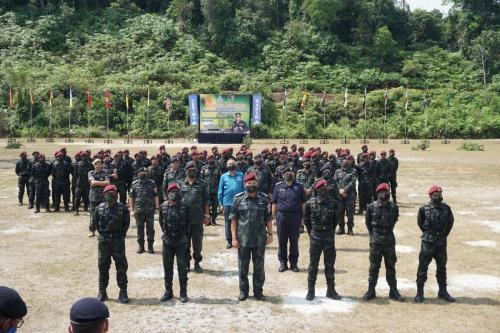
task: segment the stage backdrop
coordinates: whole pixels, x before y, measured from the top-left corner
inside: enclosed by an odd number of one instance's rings
[[[234,133],[241,134],[250,133],[250,118],[251,106],[250,95],[228,95],[206,94],[200,94],[200,133],[209,133],[213,134],[217,133],[226,134]]]

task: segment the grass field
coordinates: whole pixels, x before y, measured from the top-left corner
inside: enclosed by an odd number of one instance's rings
[[[266,252],[266,282],[263,289],[268,301],[261,303],[252,298],[242,303],[238,302],[237,251],[225,249],[223,219],[219,218],[219,225],[206,227],[202,263],[205,274],[190,273],[188,285],[189,303],[179,303],[177,274],[174,278],[175,301],[160,304],[158,299],[164,292],[160,241],[155,244],[156,254],[136,254],[135,229],[130,229],[126,242],[127,249],[130,305],[118,304],[114,267],[110,274],[109,300],[111,332],[257,332],[261,331],[290,332],[300,331],[323,332],[334,330],[345,332],[500,332],[500,141],[483,141],[485,152],[458,151],[459,141],[446,146],[433,141],[428,152],[411,151],[411,145],[401,145],[397,139],[384,146],[373,140],[369,150],[395,149],[400,161],[398,194],[401,216],[395,229],[398,255],[397,274],[400,290],[408,301],[400,303],[389,300],[384,268],[381,269],[376,299],[367,303],[360,300],[367,287],[369,246],[367,233],[362,215],[355,218],[355,236],[337,236],[336,284],[338,293],[345,297],[340,302],[324,298],[326,287],[321,263],[317,286],[317,299],[312,303],[304,301],[307,288],[308,240],[305,233],[300,239],[299,273],[278,273],[277,236]],[[69,307],[78,298],[97,295],[97,240],[87,238],[88,215],[76,217],[67,213],[34,213],[25,206],[17,207],[17,179],[14,173],[14,164],[20,151],[0,148],[0,284],[12,287],[19,291],[28,304],[28,313],[22,332],[63,332],[69,321]],[[453,305],[437,299],[434,261],[430,267],[425,291],[426,303],[413,304],[416,289],[415,282],[420,242],[416,218],[417,208],[427,200],[426,191],[432,183],[442,185],[444,199],[451,207],[455,216],[455,224],[448,240],[448,270],[449,292],[458,299]],[[25,151],[39,150],[51,156],[58,147],[66,146],[70,155],[84,148],[95,150],[109,147],[101,142],[88,145],[81,143],[46,143],[39,139],[36,143],[23,142]],[[132,152],[142,149],[157,151],[160,140],[149,146],[136,139],[137,144],[126,145]],[[280,146],[278,141],[255,141],[251,149],[258,152],[265,147]],[[192,144],[177,141],[166,148],[170,154]],[[340,145],[337,139],[322,147],[330,152]],[[108,146],[114,151],[125,147],[121,139]],[[347,146],[357,155],[361,145],[357,140]],[[206,150],[213,145],[197,145]],[[0,140],[0,147],[5,147],[6,140]],[[156,224],[157,240],[161,229]],[[317,141],[310,141],[309,145],[320,145]]]

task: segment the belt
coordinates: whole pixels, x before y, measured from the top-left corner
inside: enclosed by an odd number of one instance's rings
[[[280,213],[282,215],[291,215],[300,214],[300,212],[298,211],[285,211],[279,210],[278,213]]]
[[[313,231],[330,231],[334,229],[332,226],[327,226],[313,225],[312,228]]]

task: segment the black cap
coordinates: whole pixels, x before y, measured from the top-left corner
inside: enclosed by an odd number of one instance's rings
[[[292,166],[287,166],[283,168],[282,173],[284,174],[286,172],[294,172],[294,170]]]
[[[187,170],[191,168],[196,168],[196,164],[192,162],[188,162],[185,167],[185,170]]]
[[[0,313],[1,315],[10,319],[18,319],[24,317],[27,313],[27,308],[25,303],[22,299],[18,292],[13,289],[4,286],[0,286]]]
[[[93,298],[84,298],[79,300],[73,304],[70,310],[70,321],[76,323],[89,323],[103,320],[109,317],[109,311],[106,305],[102,302],[97,299]]]

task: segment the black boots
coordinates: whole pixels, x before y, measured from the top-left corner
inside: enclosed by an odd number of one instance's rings
[[[376,297],[376,290],[375,292],[376,283],[374,283],[370,282],[369,285],[367,292],[363,295],[363,299],[364,301],[368,301]]]
[[[246,292],[242,290],[241,289],[238,299],[240,301],[245,301],[248,297],[248,292]]]
[[[287,264],[282,262],[281,264],[280,262],[279,272],[284,272],[289,269],[288,268]]]
[[[23,204],[23,203],[22,199],[19,199],[19,204],[17,205],[22,206]]]
[[[309,281],[308,282],[308,291],[306,296],[306,300],[309,301],[313,301],[315,297],[315,282]]]
[[[166,288],[166,290],[164,294],[160,299],[160,302],[165,302],[172,299],[173,297],[173,292],[171,286],[170,288]]]
[[[414,302],[417,303],[422,303],[424,300],[424,284],[417,284],[417,293],[414,299]]]
[[[265,301],[265,297],[262,292],[254,292],[254,295],[257,300],[261,301]]]
[[[188,302],[187,290],[186,286],[181,286],[180,291],[180,300],[183,304],[184,303]]]
[[[448,302],[455,302],[455,299],[447,292],[447,288],[446,285],[440,285],[439,288],[438,294],[438,298],[439,298]]]
[[[124,304],[129,302],[128,294],[127,293],[127,289],[123,288],[121,290],[120,288],[119,296],[118,298],[120,303],[124,303]]]
[[[336,234],[338,235],[342,235],[345,234],[345,226],[339,226],[339,227]]]
[[[402,302],[404,301],[404,299],[400,294],[397,288],[397,283],[393,283],[395,284],[391,284],[390,287],[389,297],[390,299]]]
[[[203,270],[200,265],[199,262],[195,262],[194,265],[194,269],[193,269],[195,273],[203,273]]]
[[[153,254],[155,253],[153,245],[153,243],[148,243],[148,253]]]
[[[144,244],[139,244],[138,250],[136,252],[137,254],[141,254],[145,252]]]
[[[298,268],[297,264],[291,264],[291,268],[290,266],[291,271],[295,272],[299,272],[299,268]]]
[[[351,226],[349,226],[348,229],[348,234],[352,236],[354,235],[353,231],[353,227]]]
[[[341,296],[339,296],[335,289],[335,287],[333,283],[329,283],[327,287],[326,297],[329,298],[336,300],[340,300],[341,298]]]
[[[99,292],[97,298],[99,301],[103,302],[109,299],[108,298],[105,288],[104,290],[99,290]]]

